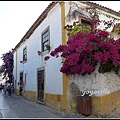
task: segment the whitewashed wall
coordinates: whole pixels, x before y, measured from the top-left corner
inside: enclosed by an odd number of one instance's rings
[[[100,20],[104,21],[102,20],[108,21],[112,20],[113,22],[113,19],[111,18],[106,17],[106,16],[102,14],[98,17],[100,17]],[[98,28],[102,30],[105,28],[103,22],[101,22],[100,26]],[[109,32],[111,32],[113,28],[112,26],[106,30]],[[115,20],[115,24],[120,22],[119,20]],[[113,15],[110,16],[114,17],[118,19],[118,17]],[[106,13],[104,14],[108,14],[108,15],[110,14]],[[100,12],[102,12],[101,10]],[[120,19],[120,18],[119,17],[119,19]]]
[[[16,78],[16,65],[15,63],[16,59],[15,55],[16,51],[14,54],[14,70],[13,72],[15,80],[17,78],[18,78],[17,81],[19,81],[20,75],[19,77],[21,71],[23,71],[25,75],[26,72],[26,83],[25,90],[32,91],[37,91],[37,69],[41,67],[45,67],[45,92],[47,93],[58,94],[62,94],[63,91],[62,86],[62,75],[59,71],[61,66],[61,58],[55,59],[56,58],[52,58],[48,61],[44,61],[44,57],[50,54],[48,52],[47,54],[40,56],[37,53],[38,50],[42,51],[41,50],[41,34],[49,25],[50,31],[50,41],[51,51],[54,50],[55,47],[61,44],[61,9],[58,3],[48,14],[48,15],[43,21],[36,29],[33,33],[17,50],[18,55],[17,62],[18,60],[17,69],[18,69]],[[23,64],[19,62],[22,60],[23,60],[23,50],[27,45],[27,62]],[[18,86],[17,87],[19,90]]]
[[[95,71],[89,75],[81,76],[83,75],[75,75],[69,76],[69,85],[72,85],[70,84],[75,83],[79,89],[80,91],[82,96],[84,96],[85,92],[87,94],[89,94],[89,96],[102,96],[106,94],[109,94],[118,90],[120,90],[120,76],[117,75],[113,72],[108,72],[104,74],[98,72],[98,66],[97,66]],[[70,95],[70,91],[68,91],[68,95]]]
[[[72,23],[78,21],[78,17],[75,18],[77,19],[71,19],[69,22],[67,16],[70,9],[70,5],[71,3],[72,8],[71,11],[78,10],[78,7],[77,7],[78,5],[81,9],[82,7],[81,11],[81,15],[82,13],[86,15],[84,16],[88,16],[90,15],[86,12],[85,7],[86,7],[88,6],[82,3],[83,2],[76,1],[72,1],[72,4],[71,2],[70,4],[68,0],[66,3],[66,24],[74,24]],[[117,16],[113,14],[111,14],[107,12],[100,10],[96,9],[99,14],[99,19],[102,20],[109,21],[114,19],[111,17],[115,17],[116,19],[120,19],[120,17]],[[104,25],[102,22],[101,25],[97,28],[101,29],[104,29]],[[115,24],[120,22],[120,20],[115,20]],[[112,29],[112,27],[108,29],[108,31],[109,33]],[[109,18],[105,15],[112,16]],[[77,6],[75,5],[76,3],[77,5]]]
[[[46,18],[43,21],[36,29],[27,41],[24,42],[17,50],[17,75],[16,72],[16,51],[14,54],[14,69],[13,73],[14,75],[14,79],[18,79],[16,80],[19,81],[19,76],[21,71],[23,71],[25,75],[26,72],[26,83],[25,90],[33,91],[37,91],[37,69],[41,67],[45,67],[45,91],[46,93],[57,94],[63,94],[62,74],[59,70],[62,65],[61,63],[62,59],[60,58],[52,58],[51,56],[50,60],[46,61],[44,61],[44,57],[47,55],[49,55],[49,53],[46,54],[41,56],[38,55],[37,52],[39,49],[41,52],[41,34],[49,25],[50,31],[50,43],[51,51],[53,50],[62,43],[62,37],[61,18],[61,8],[59,4],[57,4],[48,14]],[[19,62],[23,59],[23,48],[26,47],[27,45],[27,62],[23,64]],[[66,6],[65,15],[67,16],[69,9],[69,5],[67,1],[65,5]],[[73,21],[78,21],[73,19],[70,23],[73,23]],[[98,88],[100,88],[100,85],[98,85]],[[68,23],[66,20],[66,24]],[[88,84],[90,84],[89,81]],[[18,89],[18,86],[17,87]]]
[[[16,66],[17,68],[16,61],[16,50],[13,57],[14,61],[13,66],[14,66],[13,70],[14,82],[14,86],[16,89],[16,84],[17,76],[16,73],[17,73],[16,69],[17,71]]]
[[[60,72],[60,68],[62,64],[62,59],[60,58],[56,58],[58,59],[51,57],[48,62],[47,60],[45,63],[47,64],[45,64],[46,74],[46,93],[57,94],[63,94],[63,89],[62,85],[63,87],[62,80],[62,73]],[[61,44],[62,44],[62,36],[61,15],[61,8],[59,4],[48,14],[48,16],[50,27],[50,41],[51,51],[55,49],[55,48]]]

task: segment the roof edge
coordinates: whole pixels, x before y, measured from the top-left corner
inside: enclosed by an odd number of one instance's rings
[[[52,2],[48,5],[48,6],[42,13],[38,18],[32,25],[28,30],[25,35],[24,35],[20,41],[15,47],[16,48],[12,49],[13,54],[19,46],[27,39],[30,37],[30,36],[39,25],[47,16],[48,12],[58,3],[62,1],[54,1]],[[88,1],[83,2],[85,1],[81,1],[82,3],[90,6],[92,5],[93,6],[106,12],[108,12],[115,15],[120,17],[120,13],[113,10],[109,8],[103,6],[96,3],[95,3]]]
[[[28,30],[24,36],[22,38],[18,44],[16,45],[14,49],[11,50],[13,50],[13,54],[16,50],[21,44],[22,43],[27,39],[30,37],[30,36],[38,26],[46,17],[48,13],[58,2],[54,2],[56,1],[52,2],[48,5],[48,6],[37,19]]]

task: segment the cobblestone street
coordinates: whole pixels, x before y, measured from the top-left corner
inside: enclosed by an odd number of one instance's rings
[[[29,101],[25,99],[21,96],[17,96],[12,94],[11,96],[6,95],[5,96],[1,90],[0,93],[0,118],[85,118],[86,116],[79,114],[67,114],[63,112],[58,111],[44,105],[37,103]]]
[[[119,118],[120,114],[119,109],[113,112],[112,110],[112,113],[108,113],[107,115],[94,115],[86,116],[79,113],[73,113],[69,114],[71,113],[66,113],[56,110],[53,109],[44,105],[37,103],[29,101],[25,99],[21,96],[17,96],[12,94],[11,96],[6,95],[5,96],[1,90],[0,93],[0,118],[41,118],[39,119],[44,118],[84,118],[82,119],[89,118],[105,118],[103,117],[108,118],[106,117],[111,118],[111,117],[115,118],[115,117]]]

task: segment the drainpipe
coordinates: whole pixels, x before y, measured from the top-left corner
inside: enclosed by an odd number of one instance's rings
[[[16,51],[16,79],[15,86],[15,90],[17,87],[17,49]]]

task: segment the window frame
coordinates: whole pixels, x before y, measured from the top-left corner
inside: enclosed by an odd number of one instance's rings
[[[82,24],[82,21],[88,24],[90,24],[90,26],[91,26],[89,18],[84,18],[86,17],[79,16],[78,19],[80,24]]]
[[[50,48],[50,32],[49,25],[41,34],[41,50],[42,52],[49,51],[50,51],[49,46]],[[46,45],[46,49],[45,46],[46,42],[48,46],[48,49]],[[44,42],[44,39],[48,39],[46,40]],[[47,35],[44,34],[48,33],[47,34]],[[44,37],[43,38],[43,36],[44,36]]]
[[[27,47],[24,47],[23,50],[23,60],[24,62],[27,61]],[[26,51],[25,52],[25,50],[26,50]],[[26,53],[26,54],[25,55],[25,53]],[[25,56],[26,56],[26,57],[25,58]]]

